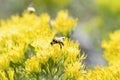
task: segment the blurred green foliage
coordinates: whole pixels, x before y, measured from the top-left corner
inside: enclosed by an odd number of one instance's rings
[[[89,34],[92,35],[92,39],[95,44],[95,45],[100,47],[99,45],[101,44],[101,40],[106,39],[104,38],[108,39],[108,35],[109,33],[114,31],[118,29],[120,29],[120,1],[118,0],[95,0],[95,4],[97,8],[96,9],[97,15],[92,18],[87,22],[85,22],[85,30],[88,31]]]
[[[6,19],[10,17],[11,15],[18,14],[22,13],[24,8],[25,8],[26,3],[24,3],[24,0],[0,0],[0,18],[2,19]]]
[[[38,13],[39,12],[43,11],[41,12],[45,11],[49,11],[50,13],[54,13],[55,10],[66,7],[67,6],[71,3],[72,0],[32,0],[32,3],[35,4],[36,9],[38,9]]]
[[[101,19],[103,23],[99,26],[102,26],[100,28],[102,29],[100,30],[104,32],[102,34],[104,38],[105,32],[107,36],[108,34],[108,33],[112,32],[117,29],[120,29],[119,25],[120,27],[120,1],[118,0],[109,0],[111,1],[107,0],[98,0],[97,3],[98,6],[100,11],[99,11]]]
[[[1,9],[0,18],[6,19],[5,18],[11,17],[9,16],[15,14],[20,14],[25,10],[27,10],[25,9],[29,6],[31,6],[35,7],[38,14],[45,12],[49,13],[51,15],[53,14],[54,16],[55,14],[52,13],[54,13],[62,9],[65,9],[66,8],[71,4],[73,0],[0,0],[0,11]]]
[[[120,1],[118,0],[97,0],[96,2],[98,6],[100,11],[99,11],[101,19],[103,23],[99,26],[102,26],[100,28],[102,32],[102,33],[103,38],[105,34],[105,36],[108,35],[108,32],[109,34],[112,30],[113,31],[117,29],[120,29],[119,25],[120,27]]]

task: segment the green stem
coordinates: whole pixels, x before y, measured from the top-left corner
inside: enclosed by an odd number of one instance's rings
[[[8,79],[9,80],[10,80],[9,75],[7,71],[8,70],[4,70]]]
[[[39,73],[36,73],[37,80],[39,80]]]

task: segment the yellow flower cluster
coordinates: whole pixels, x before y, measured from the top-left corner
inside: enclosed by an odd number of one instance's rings
[[[81,62],[85,57],[84,55],[80,56],[79,46],[77,42],[76,43],[66,37],[64,41],[64,45],[61,50],[59,43],[57,44],[52,45],[50,44],[53,39],[57,33],[61,32],[61,34],[65,35],[69,33],[72,29],[76,23],[74,19],[68,17],[68,13],[63,11],[60,11],[57,16],[56,20],[52,21],[55,25],[48,23],[51,21],[49,15],[45,13],[40,15],[41,16],[37,16],[33,13],[31,14],[27,13],[24,13],[21,18],[18,15],[14,16],[9,20],[5,21],[1,21],[0,34],[0,80],[23,80],[21,79],[28,80],[33,79],[37,80],[41,80],[56,79],[54,80],[63,79],[70,79],[71,77],[77,79],[78,76],[82,76],[84,71],[83,69],[83,65]],[[73,70],[70,69],[72,68]]]
[[[115,32],[110,34],[110,40],[108,41],[103,41],[102,46],[105,50],[104,55],[107,60],[108,60],[110,66],[111,65],[112,65],[118,61],[120,61],[120,30],[116,31]]]
[[[100,67],[100,66],[95,68],[94,70],[89,70],[86,76],[86,80],[119,80],[120,78],[120,47],[119,49],[120,43],[120,30],[119,30],[115,31],[116,32],[110,34],[110,40],[103,41],[102,43],[102,47],[103,47],[105,51],[104,52],[104,53],[105,60],[106,58],[109,64],[108,67]]]
[[[119,72],[120,74],[120,70],[119,67],[114,65],[115,66],[103,67],[97,67],[93,70],[89,70],[87,76],[86,74],[85,80],[119,80],[120,79]]]
[[[73,19],[68,17],[68,13],[64,11],[60,11],[57,16],[56,20],[51,20],[49,15],[45,13],[40,15],[41,16],[36,16],[33,12],[32,14],[26,13],[23,14],[22,17],[16,16],[18,15],[14,16],[9,20],[5,21],[1,21],[0,34],[0,80],[31,80],[61,80],[119,80],[120,76],[120,54],[120,30],[117,31],[111,34],[110,35],[110,40],[108,41],[103,41],[102,46],[105,49],[104,54],[105,58],[107,59],[109,63],[109,67],[97,67],[93,70],[88,70],[88,73],[85,69],[84,71],[85,66],[82,64],[82,60],[86,58],[84,54],[82,55],[80,54],[78,42],[74,42],[68,38],[67,39],[69,32],[73,29],[76,24],[76,20]],[[50,43],[56,40],[54,40],[55,36],[60,32],[62,35],[67,36],[64,40],[62,47],[62,49],[60,43],[56,41],[54,45]]]

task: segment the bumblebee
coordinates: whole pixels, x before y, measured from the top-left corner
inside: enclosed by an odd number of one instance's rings
[[[35,13],[35,8],[33,7],[28,7],[27,10],[29,13]]]
[[[50,43],[51,45],[58,44],[60,45],[60,48],[61,50],[63,45],[64,47],[64,38],[66,37],[59,37],[57,38],[58,37],[54,38],[53,39]]]

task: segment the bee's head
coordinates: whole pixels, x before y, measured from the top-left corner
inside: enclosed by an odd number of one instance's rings
[[[54,39],[49,43],[52,45],[58,42]]]
[[[50,42],[51,45],[53,45],[53,42]]]

